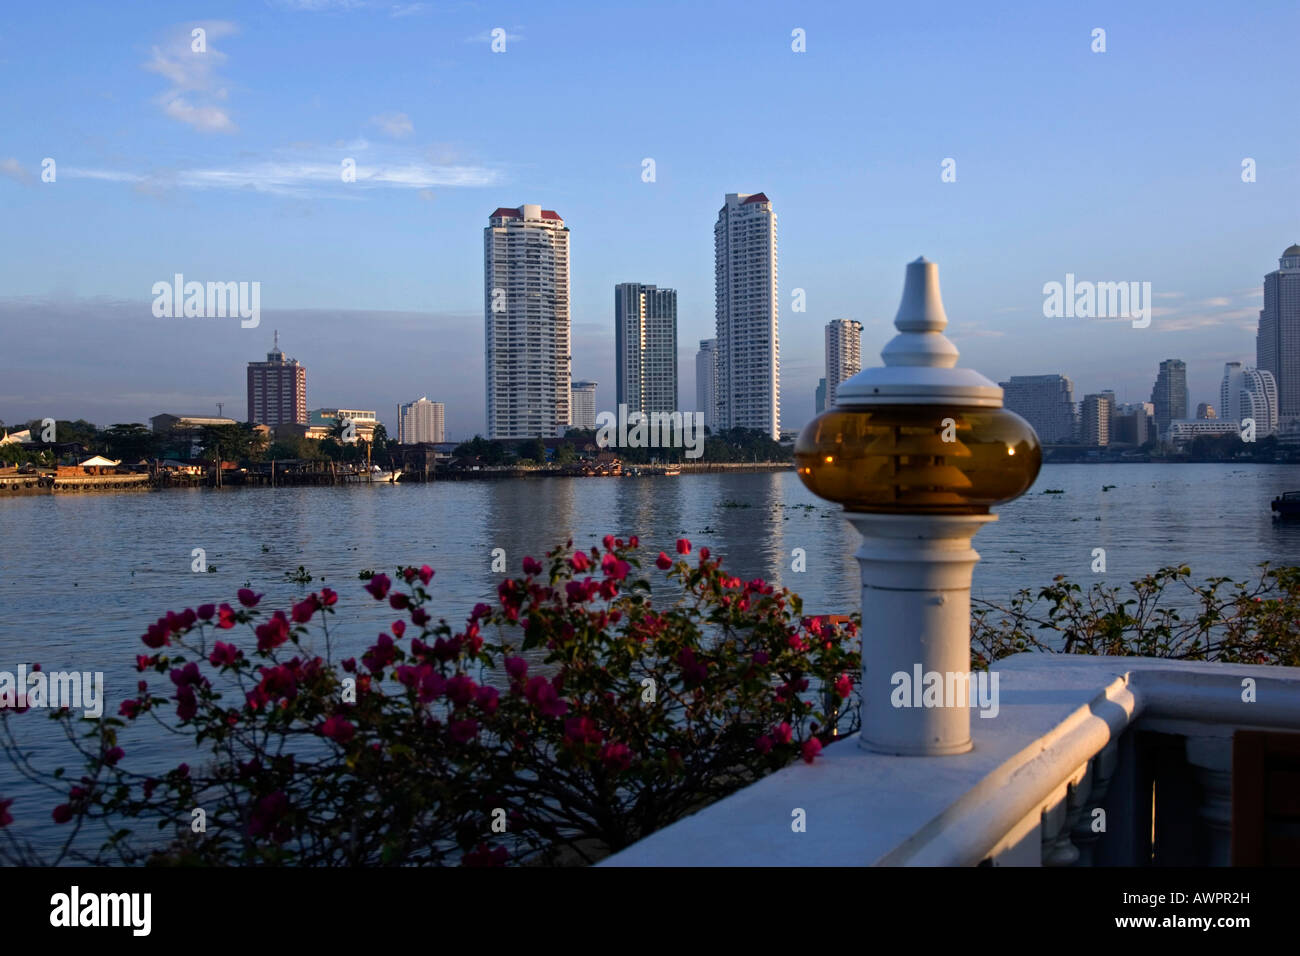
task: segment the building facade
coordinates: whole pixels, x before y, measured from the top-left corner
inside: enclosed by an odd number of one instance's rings
[[[1182,360],[1168,359],[1160,363],[1157,378],[1153,387],[1151,402],[1155,409],[1155,423],[1158,435],[1164,437],[1171,421],[1188,419],[1188,396],[1186,380],[1186,364]]]
[[[488,438],[509,439],[555,436],[570,420],[571,348],[569,229],[558,214],[532,203],[515,208],[498,208],[490,215],[484,238],[486,404]]]
[[[596,388],[599,383],[592,381],[578,381],[571,384],[571,424],[573,428],[593,430],[596,428]]]
[[[1261,438],[1278,431],[1280,412],[1278,390],[1273,376],[1268,370],[1245,368],[1238,362],[1226,363],[1220,391],[1220,405],[1224,413],[1223,420],[1240,427],[1247,418],[1254,422],[1256,436]]]
[[[715,314],[718,357],[718,428],[727,429],[737,427],[761,430],[777,441],[780,437],[780,374],[778,325],[777,216],[764,193],[750,194],[728,194],[715,224]]]
[[[615,288],[616,403],[627,406],[629,414],[639,412],[649,415],[655,412],[670,413],[678,410],[677,325],[677,291],[639,283],[620,283]]]
[[[443,403],[429,401],[426,395],[416,401],[398,406],[398,440],[399,444],[438,443],[445,442],[445,407]]]
[[[1154,437],[1154,407],[1150,402],[1116,405],[1112,413],[1110,431],[1110,441],[1111,445],[1120,444],[1142,447]]]
[[[836,319],[826,325],[825,332],[825,354],[827,391],[826,400],[827,408],[836,406],[837,386],[862,369],[861,340],[862,323],[848,319]]]
[[[1103,447],[1110,444],[1110,426],[1115,403],[1114,393],[1110,391],[1086,395],[1081,403],[1080,416],[1080,441],[1086,445]]]
[[[1264,277],[1264,302],[1258,326],[1256,365],[1258,369],[1270,373],[1276,385],[1279,418],[1288,423],[1300,417],[1300,245],[1292,245],[1285,250],[1279,260],[1279,268]]]
[[[826,409],[827,403],[827,380],[821,377],[815,392],[815,410],[817,414],[821,414]]]
[[[1203,402],[1197,404],[1196,417],[1197,420],[1210,420],[1217,419],[1218,415],[1215,406]]]
[[[1022,417],[1032,425],[1042,442],[1060,444],[1074,442],[1076,434],[1076,406],[1073,396],[1073,383],[1068,377],[1060,375],[1034,375],[1030,376],[1012,376],[1009,381],[998,383],[1004,391],[1004,406]]]
[[[277,331],[272,352],[268,352],[266,362],[249,362],[247,370],[247,420],[251,423],[271,426],[307,423],[306,390],[305,385],[306,369],[294,359],[288,357],[279,349]]]
[[[700,340],[696,361],[696,411],[703,411],[705,427],[712,431],[717,430],[717,401],[718,367],[717,339],[712,339]]]

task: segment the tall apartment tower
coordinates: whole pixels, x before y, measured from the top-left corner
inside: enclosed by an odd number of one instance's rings
[[[577,381],[572,383],[571,390],[571,424],[573,428],[593,430],[596,428],[596,388],[599,383],[592,381]]]
[[[1092,446],[1105,446],[1110,444],[1111,419],[1116,405],[1114,393],[1108,391],[1086,395],[1082,402],[1080,418],[1081,443]]]
[[[1171,420],[1187,420],[1188,398],[1186,379],[1186,364],[1182,360],[1168,359],[1160,363],[1158,375],[1153,388],[1151,401],[1155,408],[1155,424],[1158,437],[1163,438]]]
[[[1270,372],[1276,384],[1279,419],[1286,422],[1300,417],[1300,245],[1291,245],[1282,253],[1277,270],[1264,276],[1264,304],[1261,310],[1257,335],[1256,365],[1259,370]]]
[[[445,443],[445,407],[443,403],[430,402],[425,395],[414,402],[398,405],[398,440],[400,444],[431,443]]]
[[[717,431],[717,389],[718,357],[716,339],[700,340],[696,361],[696,410],[704,413],[704,425],[711,431]]]
[[[571,347],[569,230],[559,214],[531,203],[514,208],[498,208],[490,215],[484,238],[486,402],[488,438],[505,439],[554,436],[570,421]]]
[[[1278,391],[1274,377],[1269,371],[1262,369],[1243,368],[1241,362],[1226,363],[1220,391],[1220,408],[1223,412],[1223,419],[1234,423],[1240,428],[1243,421],[1249,418],[1255,422],[1255,435],[1261,438],[1271,434],[1279,428],[1280,406]]]
[[[628,405],[628,413],[639,412],[649,415],[654,412],[670,413],[678,410],[677,333],[677,294],[675,290],[638,283],[622,283],[615,286],[616,379],[616,402]]]
[[[247,421],[252,424],[261,424],[272,426],[291,424],[306,424],[308,419],[305,383],[306,369],[294,359],[287,358],[278,347],[278,330],[274,337],[274,345],[265,362],[249,362],[247,370]]]
[[[1073,383],[1068,377],[1060,375],[1036,375],[1032,376],[1012,376],[1009,381],[998,383],[1004,391],[1004,406],[1022,417],[1033,426],[1041,441],[1048,443],[1069,443],[1075,440],[1076,422]]]
[[[764,193],[751,194],[727,194],[715,226],[715,309],[718,356],[718,428],[725,429],[736,427],[756,429],[780,440],[780,375],[778,329],[777,217]]]
[[[827,394],[827,380],[824,378],[820,378],[815,393],[815,410],[816,414],[820,414],[826,410]]]
[[[836,319],[827,324],[825,331],[825,352],[827,395],[826,400],[828,408],[836,406],[837,386],[861,370],[861,339],[862,323],[848,319]]]

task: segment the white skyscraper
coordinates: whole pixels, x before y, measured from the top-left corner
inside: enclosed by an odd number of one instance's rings
[[[704,424],[712,431],[717,431],[717,382],[718,364],[717,339],[700,340],[700,347],[696,357],[696,411],[704,412]]]
[[[1252,419],[1255,424],[1255,433],[1258,438],[1268,436],[1277,430],[1279,421],[1278,389],[1274,377],[1268,370],[1244,368],[1240,362],[1226,363],[1221,385],[1219,409],[1223,420],[1234,424],[1239,428],[1245,419]]]
[[[572,383],[571,390],[572,395],[571,416],[571,424],[573,428],[594,430],[596,426],[596,401],[595,397],[597,382],[589,381],[578,381]]]
[[[412,444],[424,442],[440,443],[445,441],[445,407],[443,403],[431,402],[424,396],[414,402],[398,405],[398,441],[402,444]]]
[[[677,294],[675,290],[637,283],[620,283],[615,288],[616,402],[628,405],[628,413],[640,412],[650,415],[655,412],[671,413],[678,410],[677,345]]]
[[[718,361],[718,429],[740,427],[760,430],[780,440],[780,407],[777,281],[777,217],[767,196],[760,194],[728,194],[715,225],[715,303]]]
[[[825,331],[825,353],[827,394],[826,399],[828,408],[836,405],[837,386],[861,370],[861,339],[862,323],[847,319],[836,319],[827,324]]]
[[[553,436],[570,421],[571,348],[569,231],[558,214],[530,203],[516,208],[499,208],[492,213],[484,232],[487,437],[508,439]]]

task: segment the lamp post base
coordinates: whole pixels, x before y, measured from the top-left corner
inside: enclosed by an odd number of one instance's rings
[[[862,575],[862,727],[858,744],[871,752],[918,756],[954,755],[970,751],[970,592],[973,570],[980,557],[970,542],[982,526],[997,520],[997,515],[904,515],[845,512],[864,540],[856,554]]]

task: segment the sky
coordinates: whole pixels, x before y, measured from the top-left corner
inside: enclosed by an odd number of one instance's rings
[[[482,230],[492,209],[533,202],[557,211],[571,228],[573,377],[598,381],[597,409],[614,408],[613,285],[632,280],[678,289],[681,407],[694,409],[694,356],[699,340],[714,336],[713,224],[727,192],[766,192],[778,216],[782,429],[795,429],[812,417],[816,382],[824,373],[823,326],[836,317],[862,321],[864,364],[878,364],[902,290],[905,263],[923,255],[937,263],[959,361],[998,382],[1014,374],[1068,374],[1081,396],[1109,387],[1121,401],[1147,401],[1161,359],[1186,360],[1191,404],[1216,401],[1224,361],[1253,363],[1263,277],[1300,233],[1300,144],[1295,67],[1300,5],[1289,3],[892,4],[866,3],[453,3],[350,0],[64,3],[10,5],[0,35],[0,421],[82,417],[104,426],[169,413],[245,415],[245,363],[264,358],[277,328],[283,350],[307,366],[308,407],[374,408],[395,433],[396,405],[423,396],[446,403],[449,439],[484,430]],[[1125,320],[1044,317],[1044,284],[1077,280],[1150,282],[1155,310],[1146,329]],[[152,286],[180,272],[189,281],[260,282],[261,324],[246,329],[237,318],[154,317]],[[339,174],[346,159],[356,162],[355,183]]]

